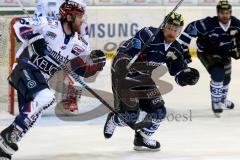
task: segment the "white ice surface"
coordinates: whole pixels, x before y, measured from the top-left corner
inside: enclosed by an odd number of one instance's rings
[[[235,102],[236,108],[231,111],[224,111],[221,118],[214,118],[210,108],[209,76],[198,60],[194,60],[193,66],[199,69],[201,76],[200,82],[196,86],[190,87],[180,87],[174,84],[174,79],[167,74],[161,78],[175,85],[173,91],[162,97],[164,97],[169,114],[168,120],[164,121],[154,136],[161,144],[161,151],[148,153],[144,152],[139,153],[132,150],[134,133],[129,127],[121,128],[117,128],[113,137],[106,141],[103,136],[103,124],[106,116],[93,120],[85,122],[64,122],[55,117],[43,117],[39,125],[32,129],[19,144],[20,150],[14,155],[14,159],[19,160],[114,160],[181,160],[240,160],[240,103],[239,99],[240,75],[240,65],[238,61],[234,61],[233,69],[232,82],[230,88],[230,99]],[[4,112],[0,112],[0,131],[13,121],[13,117]],[[185,122],[171,121],[171,114],[181,114],[189,115],[191,110],[192,118]],[[110,91],[110,83],[108,83],[108,90]]]

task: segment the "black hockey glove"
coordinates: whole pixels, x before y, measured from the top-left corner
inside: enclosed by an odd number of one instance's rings
[[[230,50],[230,56],[235,59],[240,59],[240,43],[238,44],[237,44],[235,48]]]
[[[192,59],[190,54],[189,49],[187,46],[183,45],[182,46],[183,50],[183,54],[184,60],[187,64],[192,62]]]
[[[179,72],[175,77],[175,81],[181,86],[191,85],[195,85],[198,81],[200,77],[200,75],[198,71],[198,70],[188,67],[190,68],[187,68]]]
[[[106,63],[106,57],[103,51],[99,50],[94,50],[91,52],[91,56],[90,54],[92,61],[93,59],[93,63],[98,64],[99,70],[99,71],[102,70]]]
[[[131,59],[131,57],[129,57],[129,56],[125,54],[120,52],[120,53],[117,54],[114,58],[112,64],[112,74],[115,75],[116,79],[124,79],[129,72],[129,71],[126,66],[128,65]]]
[[[39,55],[41,56],[45,56],[45,52],[47,47],[47,43],[42,35],[38,33],[34,33],[36,34],[33,34],[29,36],[28,37],[29,43],[32,47],[34,53]]]

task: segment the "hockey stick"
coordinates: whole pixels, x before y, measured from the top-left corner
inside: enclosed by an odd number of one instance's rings
[[[146,122],[144,121],[134,124],[128,123],[127,119],[122,116],[121,114],[114,110],[108,102],[107,102],[93,90],[84,82],[80,79],[78,75],[72,71],[63,63],[61,63],[55,58],[50,54],[46,55],[48,56],[59,65],[59,67],[67,73],[77,82],[85,89],[88,91],[96,98],[101,102],[112,112],[122,120],[131,128],[134,130],[138,130],[141,129],[150,125],[150,122]]]
[[[132,65],[147,47],[154,39],[155,37],[166,23],[170,18],[170,16],[172,13],[176,13],[175,12],[183,2],[185,0],[180,0],[173,10],[170,12],[169,16],[167,16],[159,27],[154,33],[143,46],[141,49],[133,58],[129,63],[127,66],[128,71]]]
[[[48,56],[58,64],[61,69],[62,69],[69,75],[84,88],[87,90],[101,102],[111,111],[117,116],[125,122],[128,126],[134,130],[138,130],[148,126],[152,124],[149,122],[140,122],[135,124],[131,124],[127,122],[127,119],[123,117],[120,113],[116,112],[106,101],[95,92],[85,83],[78,77],[78,75],[73,72],[63,63],[61,63],[52,56],[50,54],[46,56]],[[19,5],[25,14],[27,14],[29,18],[30,17],[27,11],[24,7],[21,1],[19,0],[17,0]]]

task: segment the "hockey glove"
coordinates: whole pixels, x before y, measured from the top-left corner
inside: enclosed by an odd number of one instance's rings
[[[105,52],[103,52],[100,50],[94,50],[92,51],[90,56],[93,61],[93,63],[97,64],[98,66],[98,70],[101,71],[105,65],[106,63],[106,57],[104,53]]]
[[[198,70],[188,67],[190,68],[187,68],[181,71],[175,76],[175,80],[177,83],[178,84],[181,86],[191,85],[195,85],[198,81],[200,77],[200,75],[198,71]]]
[[[238,44],[237,45],[234,49],[231,49],[230,51],[230,56],[235,59],[240,59],[240,43]]]
[[[36,34],[33,34],[29,36],[28,35],[29,43],[32,47],[34,53],[39,55],[41,56],[45,56],[45,53],[44,53],[47,47],[47,43],[42,35],[38,33],[34,33]]]

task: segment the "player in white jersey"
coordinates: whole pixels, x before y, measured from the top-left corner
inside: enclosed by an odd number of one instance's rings
[[[80,101],[82,91],[78,89],[77,91],[73,85],[74,81],[72,81],[68,75],[64,81],[68,83],[67,91],[63,91],[67,93],[68,94],[62,94],[63,109],[66,111],[70,111],[70,113],[73,112],[78,111],[79,106],[78,108],[77,102]],[[38,3],[34,14],[38,16],[45,16],[59,18],[59,8],[62,3],[66,1],[64,0],[40,0]],[[82,6],[84,10],[83,21],[82,25],[80,27],[80,31],[79,35],[80,35],[83,41],[89,45],[89,37],[88,26],[86,20],[87,19],[86,8],[87,5],[85,1],[83,0],[77,0],[78,3]],[[65,85],[64,82],[63,85]]]
[[[64,0],[42,0],[38,2],[36,9],[34,14],[38,16],[55,17],[57,20],[59,17],[59,8],[62,3],[66,1]],[[83,0],[77,0],[78,3],[82,6],[84,10],[83,21],[82,25],[80,27],[80,34],[82,39],[87,43],[89,42],[89,35],[87,21],[86,7],[87,5],[85,1]]]
[[[42,111],[46,109],[54,104],[55,98],[48,85],[47,81],[54,76],[55,73],[60,70],[59,64],[65,63],[66,65],[69,61],[73,61],[70,66],[79,75],[83,77],[93,76],[97,72],[102,70],[105,64],[105,55],[99,51],[91,51],[88,46],[79,37],[78,32],[82,21],[82,17],[84,13],[84,9],[77,3],[73,1],[64,2],[60,8],[60,22],[52,17],[38,17],[22,19],[15,24],[14,27],[15,32],[19,40],[28,47],[23,51],[29,54],[29,56],[19,56],[18,63],[12,72],[9,78],[10,84],[17,90],[19,103],[19,112],[12,124],[0,133],[0,159],[10,160],[12,156],[18,149],[17,144],[34,124],[40,119]]]

